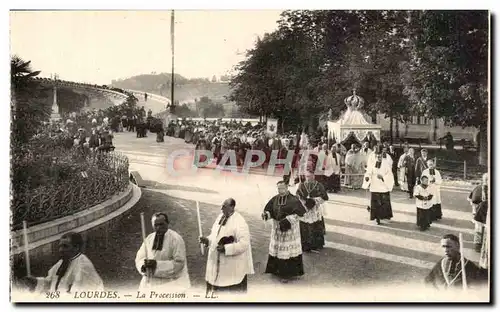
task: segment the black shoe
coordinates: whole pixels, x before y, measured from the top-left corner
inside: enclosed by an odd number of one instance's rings
[[[381,223],[379,219],[376,219],[377,226],[378,225],[382,224]]]

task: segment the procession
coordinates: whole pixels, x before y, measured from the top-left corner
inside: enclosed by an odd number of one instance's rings
[[[491,267],[491,123],[487,68],[489,11],[293,10],[263,12],[237,11],[225,14],[174,11],[60,12],[65,21],[51,12],[13,11],[11,71],[11,115],[10,282],[12,302],[226,303],[231,302],[490,302],[493,277]],[[89,67],[87,76],[81,74],[72,59],[62,60],[66,66],[44,63],[23,45],[22,28],[36,29],[27,20],[44,20],[47,16],[62,23],[93,23],[104,28],[85,30],[82,41],[86,46],[78,56]],[[161,28],[170,29],[170,60],[166,67],[153,51],[138,51],[134,54],[108,41],[106,48],[124,55],[128,62],[109,60],[114,72],[91,56],[96,48],[95,36],[104,36],[111,24],[131,28],[130,41],[138,34],[162,35]],[[192,38],[212,38],[225,52],[195,64],[200,52],[174,54],[174,41],[187,42],[184,33],[175,29],[201,20],[218,31],[191,34]],[[248,29],[227,27],[229,15],[239,19]],[[73,38],[65,37],[52,48],[65,49]],[[267,29],[254,21],[260,16],[273,26]],[[59,32],[61,27],[45,26],[40,32]],[[226,41],[239,46],[237,52],[227,50]],[[250,45],[234,40],[245,34]],[[456,45],[457,35],[467,38],[462,45]]]
[[[339,192],[348,192],[354,188],[344,183],[357,176],[354,170],[346,170],[346,156],[355,157],[361,150],[366,158],[360,162],[365,165],[361,186],[369,195],[367,202],[367,218],[377,224],[390,226],[393,217],[391,197],[397,183],[401,191],[407,193],[408,202],[414,201],[416,215],[415,230],[427,231],[433,222],[437,223],[448,216],[443,215],[440,186],[442,182],[441,174],[425,148],[420,150],[420,157],[415,157],[415,148],[405,145],[400,156],[395,151],[394,146],[366,138],[358,144],[353,143],[349,151],[340,143],[330,142],[330,149],[323,136],[316,142],[304,133],[295,137],[299,140],[294,144],[294,136],[277,136],[269,138],[265,131],[265,127],[252,133],[246,140],[241,130],[230,128],[235,124],[241,127],[241,123],[233,122],[217,127],[216,123],[203,125],[200,121],[193,132],[194,142],[184,139],[186,143],[196,144],[195,150],[213,147],[210,151],[214,162],[218,163],[228,150],[238,151],[240,145],[233,146],[227,143],[233,138],[248,148],[248,153],[260,149],[267,156],[273,153],[280,155],[294,153],[289,166],[292,170],[276,183],[277,194],[266,203],[262,203],[262,221],[270,224],[269,241],[269,254],[264,274],[272,274],[281,283],[291,283],[305,274],[302,258],[306,253],[319,253],[325,247],[325,202]],[[196,203],[198,217],[200,256],[206,258],[206,298],[220,297],[226,294],[248,294],[248,276],[256,274],[252,257],[251,232],[243,216],[238,213],[236,200],[228,198],[221,205],[221,212],[215,221],[208,236],[203,236],[198,202]],[[176,293],[181,299],[191,288],[187,263],[185,243],[181,235],[169,228],[169,218],[167,213],[157,211],[149,220],[141,213],[141,220],[143,242],[138,251],[135,260],[137,271],[142,277],[138,290],[143,293]],[[460,289],[464,287],[484,287],[488,281],[487,237],[484,231],[488,214],[488,175],[484,173],[482,183],[465,200],[469,201],[474,215],[476,252],[480,253],[479,266],[462,256],[463,240],[454,234],[445,234],[441,240],[444,257],[429,274],[421,279],[428,285],[437,289]],[[77,233],[68,233],[61,238],[59,250],[62,259],[53,266],[44,278],[23,277],[22,281],[30,291],[43,293],[47,291],[74,294],[83,291],[104,291],[103,282],[90,261],[82,252],[82,237]],[[146,234],[146,221],[151,223],[154,233]],[[269,158],[261,162],[269,167]],[[108,121],[104,120],[100,128],[105,128]],[[222,137],[218,131],[223,131],[228,128]],[[240,166],[246,157],[242,155]],[[358,97],[349,100],[363,100]],[[207,131],[211,126],[214,132]]]

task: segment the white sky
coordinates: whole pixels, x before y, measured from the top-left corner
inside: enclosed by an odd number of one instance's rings
[[[41,76],[49,77],[51,73],[59,73],[60,79],[101,84],[110,84],[112,79],[127,78],[135,75],[156,72],[171,72],[170,31],[170,11],[12,11],[10,15],[11,54],[16,54],[26,60],[31,60],[33,69],[42,71]],[[257,37],[276,29],[280,11],[263,10],[255,11],[175,11],[175,72],[189,78],[218,76],[224,74],[245,57],[243,53],[252,47]]]

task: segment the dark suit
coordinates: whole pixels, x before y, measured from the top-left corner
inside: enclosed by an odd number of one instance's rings
[[[410,198],[413,198],[413,190],[416,183],[415,166],[415,158],[410,156],[411,155],[407,155],[403,161],[403,165],[406,169],[406,175],[408,186],[408,190]]]
[[[399,157],[397,153],[395,151],[391,152],[390,149],[388,153],[393,161],[392,166],[392,171],[394,176],[395,186],[399,186],[399,181],[397,173],[398,167],[397,169]]]

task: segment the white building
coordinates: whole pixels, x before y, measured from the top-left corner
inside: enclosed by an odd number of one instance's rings
[[[409,123],[402,123],[394,119],[393,122],[393,138],[397,138],[420,139],[435,143],[449,132],[450,132],[456,142],[457,141],[463,139],[477,143],[476,140],[478,129],[473,127],[468,127],[466,128],[445,126],[444,120],[440,118],[438,119],[431,119],[421,116],[413,116]],[[377,114],[376,123],[382,126],[382,136],[389,136],[390,128],[390,118],[386,118],[384,114]]]

